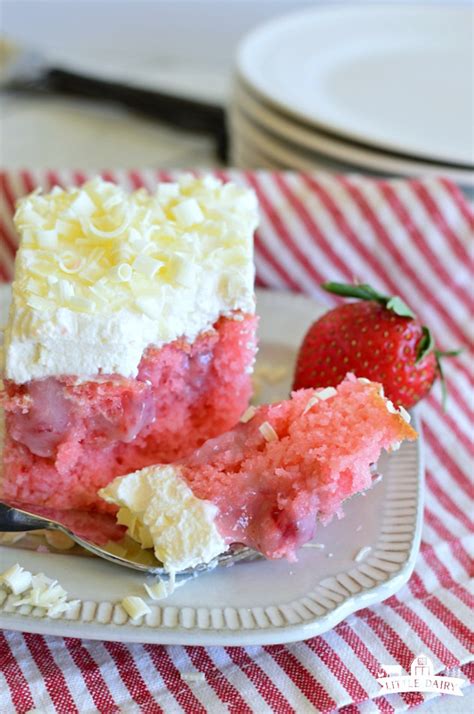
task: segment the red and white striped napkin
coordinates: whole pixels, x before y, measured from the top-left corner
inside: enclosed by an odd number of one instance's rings
[[[422,546],[413,577],[402,590],[379,605],[358,611],[325,635],[291,645],[238,648],[208,648],[107,643],[6,632],[0,635],[0,712],[30,711],[90,714],[120,712],[274,712],[394,712],[416,706],[436,695],[417,693],[381,695],[377,678],[384,664],[398,664],[407,672],[415,655],[424,651],[433,661],[436,672],[451,673],[474,682],[472,650],[472,556],[474,541],[472,522],[472,381],[469,367],[472,356],[468,349],[445,367],[451,402],[444,413],[436,387],[421,406],[427,445],[426,464],[427,491]],[[384,181],[314,174],[221,171],[217,174],[253,186],[259,197],[262,217],[255,244],[258,285],[304,292],[331,306],[336,301],[317,286],[327,279],[348,281],[356,277],[384,291],[402,296],[432,328],[441,348],[471,347],[469,321],[472,309],[472,259],[474,216],[460,191],[447,180]],[[0,277],[11,280],[16,241],[11,219],[15,199],[37,186],[79,183],[90,176],[76,171],[3,172],[0,187]],[[128,187],[153,187],[158,179],[173,178],[173,172],[135,171],[105,171],[103,175]],[[183,679],[180,674],[191,670],[203,673],[202,682]]]

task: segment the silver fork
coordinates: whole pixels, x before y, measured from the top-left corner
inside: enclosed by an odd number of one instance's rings
[[[146,575],[152,575],[163,580],[169,580],[170,574],[157,559],[155,565],[146,565],[131,558],[127,558],[111,553],[98,544],[81,534],[81,526],[75,526],[71,523],[75,514],[79,514],[82,521],[89,516],[94,527],[101,519],[110,528],[116,526],[114,517],[101,514],[87,514],[71,511],[60,511],[17,502],[4,503],[0,504],[0,532],[24,532],[43,529],[62,532],[86,550],[99,557],[118,565],[139,571]],[[194,567],[175,573],[176,579],[188,579],[210,571],[217,567],[228,567],[238,562],[255,560],[262,557],[259,553],[247,547],[236,544],[230,546],[228,550],[208,563],[202,563]],[[120,529],[120,533],[124,536],[124,529]]]

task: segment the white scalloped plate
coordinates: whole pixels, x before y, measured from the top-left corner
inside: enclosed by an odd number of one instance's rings
[[[411,160],[381,152],[355,146],[349,143],[330,138],[313,130],[309,131],[299,126],[290,124],[287,120],[281,121],[275,112],[266,111],[263,104],[252,104],[249,111],[248,93],[243,101],[239,97],[231,107],[229,114],[232,136],[233,149],[246,150],[250,160],[244,163],[238,162],[237,166],[244,168],[254,167],[265,168],[273,162],[278,166],[303,171],[310,171],[315,169],[336,171],[340,173],[358,170],[386,176],[445,176],[466,187],[474,186],[474,174],[471,170],[456,168],[431,162]],[[310,149],[305,143],[310,138],[314,148]]]
[[[67,617],[46,618],[26,605],[16,612],[7,598],[0,603],[0,628],[56,635],[128,642],[205,645],[246,645],[282,643],[309,638],[324,632],[355,611],[385,599],[401,588],[412,572],[419,547],[424,484],[421,439],[415,444],[405,444],[393,455],[382,457],[379,467],[384,477],[364,496],[355,497],[346,505],[344,518],[318,530],[315,541],[325,547],[303,547],[297,563],[259,561],[221,569],[187,583],[165,601],[150,603],[151,614],[132,623],[119,603],[127,594],[142,594],[143,577],[94,558],[64,553],[45,553],[25,548],[21,541],[12,546],[0,546],[0,570],[18,562],[33,572],[43,572],[61,582],[71,597],[81,602]],[[259,291],[258,310],[261,316],[259,364],[286,368],[286,377],[275,383],[270,375],[259,394],[259,400],[275,400],[288,394],[296,350],[307,327],[324,309],[309,299],[285,293]],[[372,549],[360,563],[354,559],[361,548]],[[419,423],[415,416],[415,427],[419,432]]]

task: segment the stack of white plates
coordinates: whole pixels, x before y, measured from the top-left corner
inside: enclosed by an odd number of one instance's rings
[[[406,176],[441,174],[467,186],[474,185],[474,54],[472,5],[371,5],[362,7],[346,6],[315,8],[280,18],[258,28],[245,37],[238,51],[235,86],[230,111],[233,163],[242,168],[289,168],[299,170],[359,171],[377,174]]]

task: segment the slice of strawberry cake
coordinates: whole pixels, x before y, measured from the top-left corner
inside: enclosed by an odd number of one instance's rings
[[[107,502],[119,506],[118,522],[127,526],[129,534],[145,547],[154,547],[156,556],[169,571],[177,571],[211,560],[233,543],[247,544],[269,558],[296,558],[296,549],[313,537],[318,519],[325,525],[335,514],[342,515],[342,504],[348,498],[371,487],[373,477],[371,466],[377,462],[382,449],[393,450],[404,439],[416,439],[416,433],[409,423],[409,416],[402,407],[398,412],[384,396],[381,385],[349,375],[338,387],[294,392],[289,400],[248,410],[234,429],[208,441],[186,458],[173,465],[157,465],[116,479],[99,493]]]
[[[256,350],[256,324],[254,296],[253,233],[257,223],[257,204],[254,192],[209,176],[199,180],[187,175],[174,183],[161,183],[152,195],[142,189],[129,194],[115,184],[96,179],[70,191],[55,188],[47,196],[38,191],[19,201],[15,221],[21,240],[15,263],[12,304],[5,333],[3,402],[5,422],[2,492],[4,498],[62,508],[109,510],[96,492],[115,477],[157,462],[181,459],[209,439],[231,428],[247,405],[251,390],[250,378]]]

